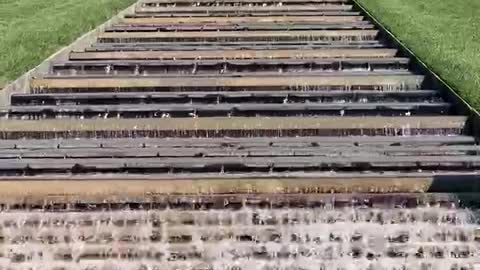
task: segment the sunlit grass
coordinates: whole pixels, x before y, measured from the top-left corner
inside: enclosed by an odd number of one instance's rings
[[[449,1],[445,0],[357,0],[362,4],[381,22],[424,61],[474,107],[480,110],[480,1],[474,0]]]
[[[54,52],[67,45],[86,32],[91,30],[134,2],[136,0],[0,0],[0,86],[14,79],[40,63]]]

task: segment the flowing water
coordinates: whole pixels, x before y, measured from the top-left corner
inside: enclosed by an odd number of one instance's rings
[[[215,270],[296,269],[300,270],[341,269],[475,269],[476,264],[480,263],[479,232],[472,214],[468,210],[427,207],[411,209],[349,208],[334,209],[329,207],[315,208],[259,209],[245,207],[238,210],[185,210],[171,209],[104,211],[64,211],[60,212],[28,211],[4,211],[0,216],[1,234],[0,269],[176,269]]]

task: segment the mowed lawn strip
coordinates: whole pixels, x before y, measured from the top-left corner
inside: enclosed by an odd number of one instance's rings
[[[106,21],[120,11],[132,4],[136,0],[8,0],[0,0],[0,86],[15,79],[25,72],[39,64],[45,59],[58,50],[74,41],[78,37]]]
[[[356,0],[368,10],[383,24],[391,31],[428,65],[434,72],[438,74],[462,96],[468,102],[478,110],[480,109],[480,0],[445,1],[447,0]]]

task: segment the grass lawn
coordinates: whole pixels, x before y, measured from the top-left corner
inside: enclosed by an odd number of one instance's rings
[[[69,44],[84,33],[91,30],[134,2],[136,0],[0,0],[0,85],[15,79],[22,74],[40,63],[46,58],[61,48]]]
[[[432,69],[451,85],[459,94],[478,110],[480,109],[480,0],[462,0],[458,1],[438,0],[356,0],[365,7],[381,22],[412,50]]]

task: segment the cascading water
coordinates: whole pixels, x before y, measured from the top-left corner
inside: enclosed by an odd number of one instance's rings
[[[474,217],[468,210],[434,207],[389,209],[352,207],[334,209],[326,207],[314,208],[266,209],[244,207],[238,210],[182,210],[174,209],[77,212],[5,211],[0,216],[2,244],[0,265],[2,269],[176,269],[239,269],[286,269],[312,270],[325,269],[422,269],[473,269],[479,262],[480,244]]]

